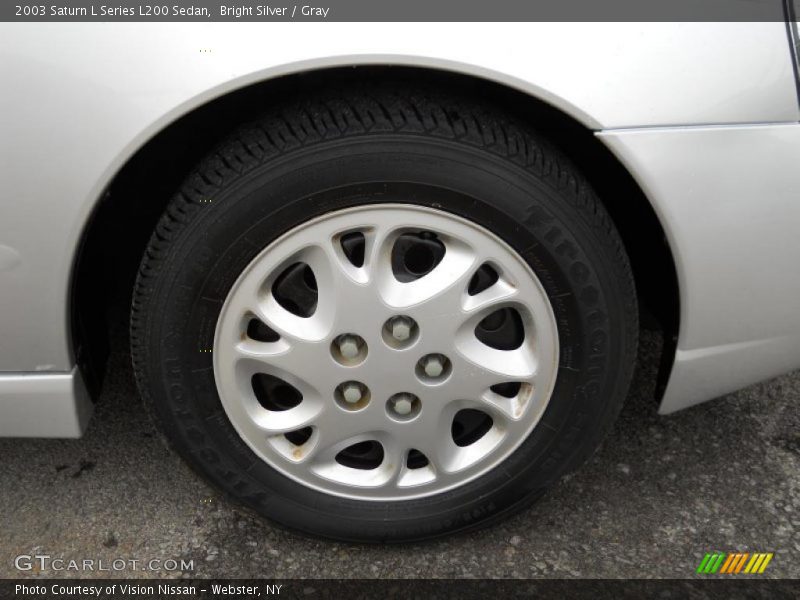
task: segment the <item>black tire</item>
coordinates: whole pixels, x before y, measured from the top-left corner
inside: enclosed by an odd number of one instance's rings
[[[131,326],[133,365],[141,394],[172,447],[196,470],[230,496],[284,526],[315,535],[351,541],[406,541],[433,537],[494,522],[528,505],[565,473],[577,467],[595,449],[617,415],[629,387],[638,341],[637,304],[631,270],[621,240],[602,204],[572,163],[531,129],[493,107],[431,91],[403,86],[367,86],[346,92],[328,93],[273,110],[253,125],[242,128],[203,161],[172,200],[148,244],[135,287]],[[218,312],[238,274],[264,246],[287,230],[315,216],[345,207],[384,202],[428,204],[473,220],[505,239],[531,265],[550,297],[559,330],[560,364],[555,390],[540,424],[500,468],[438,496],[390,503],[349,500],[317,492],[283,476],[258,458],[237,434],[224,412],[215,387],[211,354],[199,350],[212,347]]]

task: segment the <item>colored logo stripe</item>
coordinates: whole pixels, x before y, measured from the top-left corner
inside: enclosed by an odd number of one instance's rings
[[[707,553],[697,569],[697,573],[711,574],[716,573],[726,555],[725,553],[718,553],[716,552],[712,554]]]
[[[749,553],[735,553],[733,554],[729,554],[719,573],[728,574],[734,574],[740,572],[749,556]]]
[[[744,571],[744,573],[749,573],[753,574],[758,573],[763,573],[774,555],[773,553],[763,553],[759,554],[754,554]]]
[[[737,574],[741,573],[748,574],[763,574],[767,566],[774,556],[774,553],[731,553],[715,552],[713,553],[706,553],[696,571],[699,574]]]

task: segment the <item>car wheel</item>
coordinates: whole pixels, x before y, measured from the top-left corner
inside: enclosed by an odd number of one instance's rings
[[[231,497],[286,527],[321,536],[354,541],[399,541],[427,538],[486,524],[526,506],[594,450],[618,412],[628,388],[637,347],[637,304],[629,263],[616,230],[599,200],[568,159],[527,126],[497,108],[425,89],[367,86],[288,103],[232,135],[185,181],[158,224],[141,264],[133,300],[131,333],[134,368],[140,391],[168,441],[193,467]]]

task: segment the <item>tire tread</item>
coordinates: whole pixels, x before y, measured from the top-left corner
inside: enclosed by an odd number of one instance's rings
[[[153,313],[152,298],[164,262],[176,238],[215,198],[216,193],[247,175],[250,171],[296,150],[327,141],[379,133],[431,136],[479,149],[516,164],[556,191],[569,202],[613,258],[626,312],[631,320],[625,330],[624,347],[628,353],[617,376],[617,390],[627,390],[632,375],[638,340],[637,302],[631,267],[621,239],[609,215],[587,181],[564,154],[535,131],[530,124],[508,116],[494,106],[472,99],[451,96],[435,88],[411,88],[405,84],[365,84],[352,89],[325,91],[316,98],[274,107],[254,123],[240,128],[208,155],[188,177],[170,201],[148,243],[136,277],[131,308],[130,334],[133,369],[140,393],[150,414],[154,417],[153,398],[149,389],[146,370],[149,315]],[[622,406],[626,394],[619,393],[595,433],[593,447],[604,437]],[[530,497],[480,523],[465,529],[484,526],[523,508],[536,498]],[[581,463],[587,456],[573,456],[569,471]],[[166,433],[161,429],[161,436],[171,445]]]

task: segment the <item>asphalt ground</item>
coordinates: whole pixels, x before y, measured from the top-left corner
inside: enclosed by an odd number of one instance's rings
[[[140,405],[125,351],[124,333],[119,335],[102,397],[86,436],[80,440],[0,439],[0,577],[39,576],[164,577],[365,578],[692,577],[706,551],[775,552],[763,577],[800,577],[800,371],[671,416],[659,417],[652,387],[660,341],[656,334],[644,333],[640,361],[630,396],[614,429],[597,454],[576,473],[562,481],[532,508],[493,528],[431,542],[399,546],[332,543],[285,532],[222,497],[165,448]],[[13,565],[18,555],[47,555],[68,560],[125,561],[125,569],[91,573],[37,567],[21,573]],[[160,559],[172,569],[142,570],[142,563]],[[192,568],[178,569],[169,560],[189,562]]]

